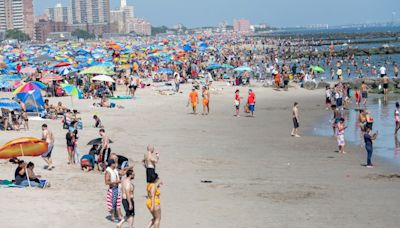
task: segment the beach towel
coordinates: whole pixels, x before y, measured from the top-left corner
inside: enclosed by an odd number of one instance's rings
[[[23,186],[17,185],[12,182],[13,181],[5,180],[0,180],[0,187],[3,188],[26,188]]]
[[[107,207],[108,211],[114,210],[118,208],[121,208],[121,197],[120,192],[118,187],[113,187],[115,188],[109,188],[107,192]]]

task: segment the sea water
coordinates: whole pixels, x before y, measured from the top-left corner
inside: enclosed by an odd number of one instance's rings
[[[394,136],[395,123],[394,118],[395,103],[400,100],[400,96],[394,95],[389,96],[386,103],[383,96],[377,95],[374,97],[369,99],[366,107],[370,111],[373,118],[374,118],[373,131],[374,132],[378,131],[378,137],[374,144],[374,155],[391,161],[397,165],[400,165],[400,145],[399,141],[400,137],[400,130],[398,138]],[[348,143],[359,146],[364,148],[364,143],[358,123],[358,116],[359,112],[353,103],[350,110],[345,110],[344,114],[346,121],[345,123],[348,128],[345,131],[345,137],[346,143]],[[328,110],[319,122],[320,124],[313,129],[313,134],[323,136],[332,137],[333,133],[331,125],[332,112]]]

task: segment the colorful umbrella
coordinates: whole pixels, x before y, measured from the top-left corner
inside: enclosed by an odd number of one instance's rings
[[[60,67],[64,67],[72,65],[71,64],[67,62],[60,62],[55,65],[54,66],[55,68]]]
[[[13,92],[14,94],[22,92],[26,92],[34,90],[39,90],[47,88],[48,87],[44,84],[40,82],[36,81],[31,81],[33,82],[29,82],[20,86]]]
[[[310,68],[313,72],[320,73],[324,73],[325,71],[322,67],[318,66],[311,66]]]
[[[48,151],[48,143],[42,140],[35,138],[20,138],[11,141],[5,144],[1,147],[0,148],[0,159],[8,159],[23,156],[39,156]]]
[[[74,97],[81,98],[82,96],[81,92],[73,85],[67,84],[60,84],[61,88],[68,94]]]
[[[48,76],[47,76],[43,78],[42,77],[42,81],[48,82],[51,81],[59,81],[65,79],[61,76],[57,75],[50,75]]]
[[[80,74],[84,75],[85,74],[97,74],[108,75],[112,75],[116,74],[112,70],[105,66],[92,66],[94,67],[90,67],[81,72]]]
[[[11,99],[7,98],[0,98],[0,108],[2,108],[14,110],[19,110],[20,108],[20,104],[17,102]]]
[[[167,68],[162,68],[157,72],[160,73],[169,74],[173,74],[173,71],[171,69]]]

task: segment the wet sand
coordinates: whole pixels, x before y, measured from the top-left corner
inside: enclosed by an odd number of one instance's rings
[[[192,115],[186,105],[189,86],[184,86],[184,93],[172,96],[155,95],[151,89],[139,90],[137,100],[116,101],[126,109],[110,109],[90,108],[91,100],[74,102],[75,108],[79,108],[86,128],[79,133],[79,148],[81,155],[90,149],[85,145],[89,140],[97,137],[98,129],[91,127],[93,114],[99,114],[109,136],[114,142],[113,151],[128,157],[136,162],[135,197],[136,214],[135,221],[136,227],[145,227],[150,218],[145,203],[145,172],[140,163],[147,144],[154,144],[161,155],[158,171],[165,184],[161,189],[162,227],[261,227],[398,227],[400,220],[399,194],[400,178],[388,175],[400,171],[398,167],[387,167],[379,162],[374,170],[360,166],[365,162],[365,152],[359,147],[347,148],[348,155],[337,155],[336,141],[332,138],[309,136],[294,139],[290,135],[292,125],[291,108],[294,101],[299,101],[301,110],[300,122],[302,133],[310,129],[325,112],[323,90],[308,91],[295,88],[288,92],[278,92],[268,88],[255,88],[257,99],[256,118],[243,117],[233,118],[233,88],[224,87],[222,94],[212,94],[210,116]],[[55,134],[56,142],[53,156],[56,169],[50,172],[42,169],[44,162],[39,158],[24,158],[36,162],[36,172],[52,182],[52,187],[46,190],[34,189],[0,189],[2,210],[0,217],[3,227],[115,227],[107,218],[105,198],[106,188],[103,175],[96,172],[84,173],[76,166],[66,166],[67,154],[65,146],[65,130],[61,130],[61,121],[45,121]],[[40,126],[43,121],[30,121],[30,132],[1,132],[0,144],[18,137],[29,136],[41,137]],[[0,179],[11,179],[16,166],[0,162]],[[66,105],[70,104],[70,98],[53,98],[51,104],[61,99]],[[245,97],[247,88],[241,88],[241,95]],[[208,179],[213,183],[201,183]]]

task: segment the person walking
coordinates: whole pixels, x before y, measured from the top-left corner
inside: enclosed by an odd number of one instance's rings
[[[55,139],[54,138],[52,131],[49,130],[47,124],[43,124],[42,127],[42,140],[46,141],[48,144],[48,148],[47,152],[42,155],[42,157],[47,164],[47,169],[50,170],[54,169],[55,168],[53,164],[52,159],[51,157],[54,146]]]
[[[121,228],[124,223],[127,222],[129,226],[129,228],[133,228],[135,212],[134,197],[134,188],[135,188],[132,182],[134,179],[135,175],[134,171],[131,169],[127,171],[126,176],[126,177],[122,182],[121,190],[122,194],[122,204],[124,208],[126,215],[125,213],[125,218],[121,220],[119,224],[118,223],[117,228]]]

